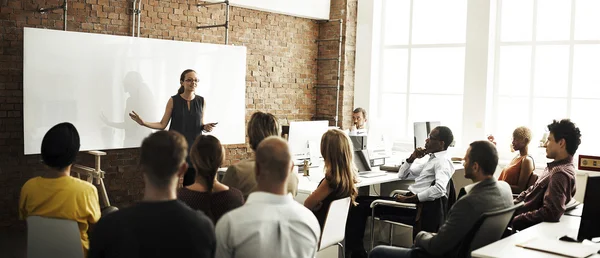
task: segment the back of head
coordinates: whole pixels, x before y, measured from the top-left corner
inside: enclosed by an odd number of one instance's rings
[[[438,126],[434,129],[438,130],[438,138],[442,141],[444,141],[444,150],[448,149],[448,148],[452,143],[454,141],[454,137],[452,132],[449,127],[443,126]]]
[[[77,130],[73,124],[67,122],[54,125],[45,135],[42,141],[41,148],[41,154],[44,164],[54,169],[61,170],[72,164],[75,159],[80,147],[80,138]]]
[[[219,167],[222,165],[224,156],[222,145],[218,139],[211,135],[199,135],[192,146],[190,153],[190,159],[196,171],[196,177],[204,181],[206,187],[208,188],[209,192],[212,191],[213,182]]]
[[[276,136],[280,135],[280,131],[279,124],[275,116],[271,114],[258,111],[253,114],[250,119],[247,126],[247,132],[249,139],[250,147],[256,152],[257,148],[261,141],[270,136]]]
[[[260,184],[262,179],[274,184],[283,184],[287,179],[291,166],[291,156],[288,145],[281,137],[275,136],[270,136],[263,140],[258,146],[256,150],[256,168],[260,173],[259,177],[256,181]]]
[[[139,166],[148,179],[155,187],[164,188],[169,186],[181,166],[186,161],[188,145],[184,136],[174,131],[158,131],[145,138],[142,143],[140,153],[140,161]]]
[[[484,174],[489,176],[493,175],[497,167],[499,158],[496,148],[494,144],[488,141],[475,141],[470,144],[471,149],[469,153],[468,159],[470,164],[478,163],[482,170]]]
[[[581,133],[579,128],[569,119],[563,119],[559,121],[553,119],[553,123],[547,126],[549,130],[553,135],[556,142],[560,141],[560,140],[564,139],[566,143],[566,148],[567,152],[571,155],[575,154],[578,148],[581,143]]]
[[[338,129],[329,129],[322,137],[320,146],[325,165],[325,169],[330,173],[326,177],[330,184],[330,188],[336,189],[340,190],[339,194],[345,197],[350,196],[354,202],[357,192],[354,187],[356,180],[355,179],[354,172],[357,170],[353,161],[353,146],[348,136],[342,131]]]

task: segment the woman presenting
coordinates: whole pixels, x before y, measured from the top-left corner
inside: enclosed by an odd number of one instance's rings
[[[180,79],[180,87],[176,95],[172,96],[168,101],[164,114],[160,122],[146,122],[133,110],[129,115],[134,121],[143,126],[153,129],[164,130],[171,120],[169,130],[174,130],[184,135],[188,143],[188,147],[191,147],[194,142],[196,137],[204,132],[211,132],[217,123],[212,123],[204,124],[203,117],[206,103],[203,97],[195,94],[195,90],[198,84],[197,73],[193,70],[189,69],[182,72]],[[194,183],[195,172],[193,166],[189,165],[189,155],[188,158],[188,170],[185,175],[183,181],[184,186],[189,185]]]

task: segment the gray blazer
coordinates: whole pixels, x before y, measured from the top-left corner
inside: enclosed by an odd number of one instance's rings
[[[415,246],[424,249],[429,255],[440,256],[450,252],[457,248],[459,244],[473,227],[479,217],[484,213],[511,207],[513,204],[512,192],[510,186],[505,181],[497,181],[494,177],[480,182],[473,186],[471,190],[454,204],[449,212],[448,218],[439,230],[437,234],[421,231],[416,237]]]

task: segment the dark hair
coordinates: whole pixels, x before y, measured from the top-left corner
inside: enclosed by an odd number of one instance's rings
[[[358,112],[362,113],[364,118],[367,118],[367,114],[365,110],[366,109],[364,109],[360,107],[359,107],[355,109],[354,108],[353,113],[360,113]]]
[[[208,206],[207,215],[215,222],[215,218],[211,210],[210,197],[213,190],[213,185],[215,177],[219,168],[222,164],[224,155],[221,143],[217,138],[211,135],[199,135],[195,140],[190,151],[190,159],[196,171],[196,181],[200,180],[204,181],[208,193]]]
[[[568,119],[563,119],[559,121],[555,120],[547,126],[549,131],[553,134],[555,142],[562,140],[560,139],[565,139],[567,152],[571,155],[575,154],[578,148],[581,143],[581,133],[578,127],[572,122]]]
[[[139,165],[143,172],[154,186],[161,188],[167,187],[182,164],[184,163],[187,156],[188,145],[184,136],[177,132],[173,131],[158,131],[145,138],[142,143],[140,152],[140,161]]]
[[[180,85],[185,80],[185,76],[189,73],[192,72],[196,73],[196,71],[191,69],[187,69],[183,71],[180,77]],[[182,84],[178,90],[177,94],[182,94],[185,90],[184,86]]]
[[[279,136],[279,124],[276,117],[270,113],[266,113],[258,111],[253,114],[250,119],[247,126],[247,135],[248,133],[250,147],[255,151],[262,140],[270,136]]]
[[[493,175],[495,171],[498,164],[499,157],[495,145],[488,141],[475,141],[470,144],[471,149],[468,156],[469,162],[470,164],[477,163],[482,169],[485,175]]]
[[[448,127],[444,126],[438,126],[433,130],[437,129],[438,131],[438,136],[441,141],[444,141],[444,148],[445,150],[451,145],[454,140],[454,137],[452,132]]]
[[[80,148],[80,138],[77,130],[73,124],[67,122],[61,123],[54,126],[46,133],[42,141],[41,148],[41,156],[44,163],[48,166],[55,169],[62,170],[73,163]]]

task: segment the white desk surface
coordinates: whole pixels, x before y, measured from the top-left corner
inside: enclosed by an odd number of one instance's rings
[[[557,239],[565,235],[573,237],[577,236],[581,218],[573,216],[562,216],[559,223],[555,223],[543,222],[519,232],[511,236],[483,247],[472,252],[472,257],[486,258],[497,257],[505,257],[509,258],[524,257],[532,258],[543,257],[565,257],[548,253],[517,247],[516,244],[520,244],[534,238]],[[600,254],[595,254],[588,257],[600,257]],[[600,251],[600,244],[593,244],[596,245]]]

